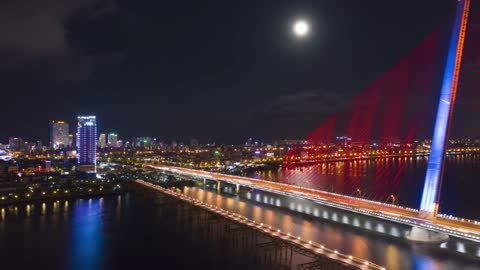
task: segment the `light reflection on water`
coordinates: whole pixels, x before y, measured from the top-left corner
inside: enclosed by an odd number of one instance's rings
[[[299,236],[303,239],[316,241],[332,249],[336,249],[345,254],[351,254],[357,257],[367,259],[384,266],[388,269],[399,270],[415,269],[424,270],[436,269],[440,270],[459,269],[478,269],[476,264],[464,265],[458,262],[459,258],[457,255],[448,253],[447,255],[421,247],[414,247],[406,241],[367,234],[350,227],[328,222],[279,209],[275,209],[247,201],[241,201],[235,198],[217,194],[215,192],[195,187],[184,188],[183,193],[195,198],[220,207],[230,211],[239,213],[258,222],[267,224],[284,232]],[[459,268],[450,268],[454,266]]]
[[[71,237],[71,249],[69,269],[75,270],[92,269],[97,269],[101,268],[102,244],[102,234],[101,221],[102,203],[97,199],[89,199],[88,202],[83,202],[76,205],[71,214],[72,218]]]
[[[130,195],[99,199],[83,199],[4,207],[0,208],[0,269],[8,269],[8,258],[15,256],[12,260],[25,269],[105,269],[107,263],[109,269],[134,269],[139,257],[152,263],[161,262],[157,257],[163,252],[151,247],[164,244],[163,250],[177,241],[178,235],[173,236],[168,232],[157,231],[160,225],[175,222],[165,217],[158,217],[157,212],[165,207]],[[236,197],[218,195],[214,192],[193,187],[183,190],[191,196],[208,202],[268,224],[283,231],[298,235],[307,240],[311,239],[344,253],[371,260],[394,270],[423,269],[447,270],[452,269],[472,270],[478,268],[476,263],[469,260],[463,260],[449,253],[440,253],[413,246],[399,240],[370,235],[338,224],[327,223],[315,218],[308,218],[295,213],[266,207],[247,201],[239,201]],[[128,262],[130,252],[137,252],[131,266],[119,264],[114,267],[110,266],[117,261]],[[109,225],[113,227],[112,232],[108,230]],[[185,243],[178,243],[181,249]],[[156,211],[144,210],[149,207]],[[160,266],[156,269],[168,269]],[[145,254],[151,254],[146,257],[141,257]]]

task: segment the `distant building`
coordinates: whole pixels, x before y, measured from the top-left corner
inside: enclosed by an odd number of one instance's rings
[[[78,162],[78,170],[81,171],[92,173],[96,172],[96,161],[97,139],[97,135],[96,116],[78,116],[77,119],[78,119],[76,139],[77,152]]]
[[[25,149],[25,144],[22,138],[18,137],[12,137],[10,138],[9,139],[9,150],[12,151],[24,151]]]
[[[51,172],[52,170],[51,162],[50,160],[46,160],[45,163],[45,171],[47,172]]]
[[[199,143],[197,139],[191,139],[190,142],[190,146],[195,147],[199,145]]]
[[[57,121],[53,120],[51,124],[50,137],[50,143],[52,148],[55,149],[59,149],[67,147],[69,144],[69,124],[64,121]]]
[[[98,147],[101,149],[106,148],[107,144],[106,146],[106,135],[105,133],[101,133],[99,136],[98,143]]]
[[[25,143],[25,151],[30,152],[35,150],[36,148],[36,143],[32,142],[29,142]]]
[[[137,147],[148,147],[152,145],[152,141],[151,137],[138,137],[137,140]]]
[[[111,147],[117,147],[118,135],[114,133],[110,133],[109,135],[108,133],[108,146]]]
[[[67,146],[69,147],[73,147],[74,138],[73,134],[69,134],[68,137],[69,137]]]

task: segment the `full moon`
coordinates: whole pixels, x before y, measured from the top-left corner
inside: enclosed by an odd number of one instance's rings
[[[309,25],[306,21],[302,20],[298,20],[300,21],[296,21],[293,26],[293,31],[297,37],[302,37],[308,34],[309,30]]]

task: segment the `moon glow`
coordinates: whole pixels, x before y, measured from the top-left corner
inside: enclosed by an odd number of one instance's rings
[[[293,26],[293,31],[295,35],[299,37],[303,37],[307,35],[309,31],[309,24],[304,20],[299,20],[295,22]]]

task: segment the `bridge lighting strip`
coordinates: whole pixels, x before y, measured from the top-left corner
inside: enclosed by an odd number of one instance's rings
[[[229,178],[234,178],[240,181],[257,182],[268,184],[272,184],[278,185],[289,188],[293,188],[306,190],[314,192],[321,193],[332,196],[340,197],[352,200],[356,200],[389,207],[416,212],[420,211],[418,209],[401,206],[392,204],[379,202],[351,196],[329,192],[326,191],[303,187],[281,183],[251,178],[244,177],[240,176],[229,175],[220,173],[213,173],[216,175],[223,176]],[[156,169],[163,170],[189,175],[183,171],[185,170],[192,171],[190,176],[193,175],[197,177],[214,177],[208,172],[203,173],[198,173],[193,170],[184,168],[182,170],[174,169],[176,168],[161,167],[149,165],[151,167]],[[232,183],[231,180],[221,179],[223,181]],[[246,183],[243,185],[247,185]]]
[[[342,262],[357,268],[360,269],[386,270],[387,269],[374,263],[351,255],[347,255],[340,253],[336,250],[329,249],[322,245],[311,240],[307,241],[302,239],[300,236],[296,236],[283,232],[279,229],[272,228],[272,226],[252,220],[246,217],[241,215],[204,202],[185,195],[142,180],[136,180],[136,182],[189,203],[222,216],[229,219],[248,226],[253,229],[281,239],[287,241],[291,244],[304,248],[318,255],[325,256],[330,259]]]
[[[388,203],[384,203],[366,199],[340,194],[309,188],[292,185],[257,179],[238,176],[229,175],[220,173],[213,173],[216,175],[222,176],[226,178],[220,180],[231,183],[233,183],[229,178],[237,179],[240,181],[257,182],[268,184],[272,184],[279,185],[284,187],[289,188],[301,189],[314,192],[343,198],[353,200],[361,201],[373,204],[390,207],[398,209],[405,210],[417,213],[420,211],[418,209],[396,205]],[[214,177],[210,172],[202,171],[198,171],[199,173],[195,170],[184,168],[179,169],[167,167],[161,167],[149,165],[151,167],[156,169],[170,171],[176,173],[192,176],[193,175],[196,177],[207,177],[211,178]],[[480,225],[480,221],[473,220],[462,218],[451,216],[453,215],[441,214],[439,212],[438,216],[443,218],[470,223],[476,225]],[[190,171],[190,174],[185,172],[186,171]],[[244,183],[243,185],[249,185]]]
[[[355,200],[359,200],[385,206],[391,206],[391,204],[387,204],[364,199],[338,194],[317,190],[279,183],[247,178],[245,177],[233,176],[217,173],[214,174],[234,179],[234,180],[222,179],[217,179],[232,184],[241,184],[248,187],[278,194],[311,200],[322,204],[341,209],[387,220],[393,220],[407,225],[416,226],[439,232],[447,233],[460,238],[480,243],[480,236],[476,236],[471,234],[458,232],[454,230],[439,226],[435,226],[415,221],[410,220],[409,217],[399,218],[395,216],[377,213],[371,210],[353,208],[353,207],[338,203],[334,203],[308,195],[301,195],[296,192],[291,192],[289,193],[266,187],[256,186],[252,183],[256,181],[261,183],[281,185],[287,187],[293,187],[297,189],[303,189],[335,196],[337,196]],[[189,169],[184,169],[180,170],[173,168],[152,166],[148,165],[152,168],[174,172],[175,173],[198,177],[214,177],[209,172],[203,173],[192,172],[189,174],[183,171],[190,171],[194,171]],[[398,208],[415,212],[419,211],[415,209],[398,206]],[[242,183],[234,182],[237,178],[241,178],[236,181],[241,181],[245,180],[251,183],[240,182]]]

